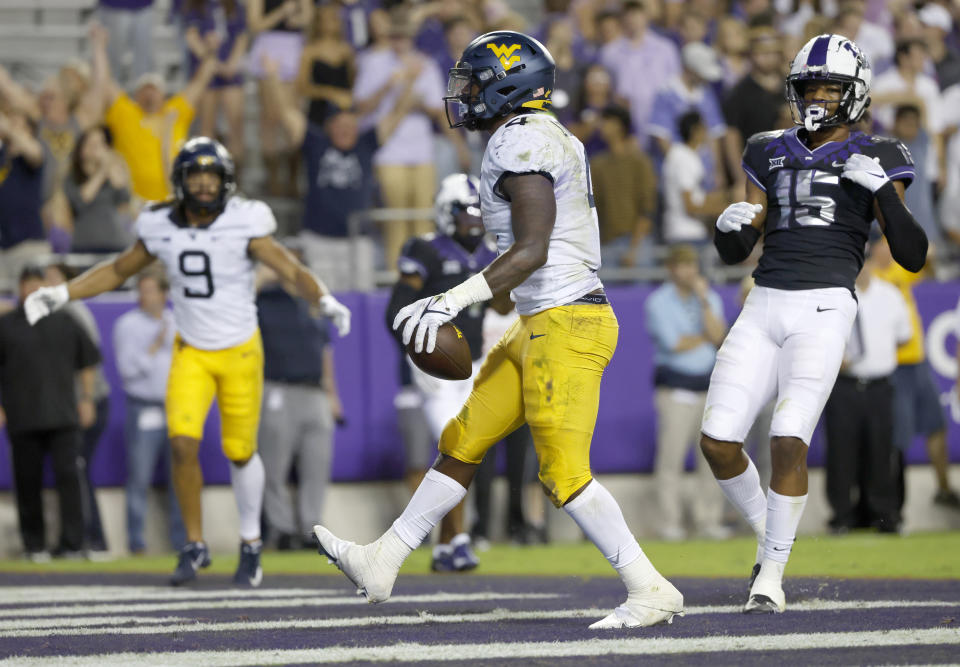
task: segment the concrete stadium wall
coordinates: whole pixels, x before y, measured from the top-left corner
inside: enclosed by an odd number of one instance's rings
[[[337,483],[330,485],[323,521],[332,531],[353,541],[370,542],[382,533],[406,503],[408,495],[403,482],[385,481],[381,482]],[[960,530],[960,512],[935,506],[931,501],[935,491],[933,471],[929,466],[920,465],[908,467],[904,529],[909,532]],[[651,475],[598,475],[599,479],[619,501],[629,526],[640,541],[656,539],[658,522],[653,480]],[[231,486],[208,486],[204,492],[204,515],[205,537],[214,552],[233,557],[238,546],[236,509]],[[112,556],[126,556],[126,530],[123,488],[98,489],[100,508]],[[801,536],[823,535],[830,512],[825,495],[824,469],[811,469],[808,503],[799,530]],[[167,552],[165,499],[161,490],[151,492],[145,535],[149,553]],[[0,557],[17,557],[21,551],[15,508],[11,492],[1,492],[0,497]],[[567,515],[548,504],[546,514],[550,537],[556,541],[575,541],[581,539],[580,531]],[[506,482],[499,477],[494,483],[493,540],[503,539],[506,510]],[[50,545],[54,543],[58,528],[56,495],[50,490],[45,492],[45,510]],[[950,473],[955,486],[960,485],[960,465],[953,465]],[[693,494],[693,477],[688,477],[687,493]],[[750,530],[741,522],[744,535]],[[727,515],[735,511],[727,505]]]

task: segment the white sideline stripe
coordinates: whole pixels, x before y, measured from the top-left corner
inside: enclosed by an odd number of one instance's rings
[[[323,597],[319,596],[267,599],[179,601],[175,595],[170,598],[176,601],[139,604],[134,603],[78,605],[56,605],[52,606],[9,608],[0,610],[0,619],[7,618],[37,617],[50,615],[75,616],[94,614],[110,614],[155,612],[160,611],[179,611],[197,609],[279,608],[284,607],[328,607],[336,605],[367,605],[366,599],[358,596]],[[485,592],[457,594],[440,592],[429,594],[392,596],[391,600],[398,602],[432,603],[441,602],[465,602],[511,600],[539,600],[563,597],[559,594],[535,593],[507,593]]]
[[[76,627],[135,624],[169,624],[190,622],[192,620],[186,617],[114,616],[85,616],[83,617],[57,618],[50,618],[0,622],[0,631],[39,628]]]
[[[82,627],[74,629],[59,627],[52,619],[44,629],[2,629],[0,638],[44,637],[57,635],[88,636],[109,634],[124,635],[151,635],[196,632],[223,632],[322,629],[395,625],[455,624],[460,623],[490,623],[512,621],[584,618],[598,620],[609,612],[595,608],[514,611],[503,609],[476,613],[434,614],[427,612],[372,616],[352,616],[333,618],[292,619],[269,621],[232,621],[204,623],[191,620],[164,626],[126,627]],[[791,605],[788,611],[821,611],[916,607],[955,607],[957,603],[942,601],[906,602],[896,601],[846,601],[815,600]],[[689,607],[685,612],[688,616],[715,613],[740,613],[740,606],[718,606]]]
[[[120,600],[142,600],[252,598],[290,597],[314,595],[334,595],[342,593],[342,589],[314,589],[304,588],[196,590],[188,589],[174,589],[168,586],[128,586],[116,585],[94,586],[52,586],[0,587],[0,609],[7,605],[28,603],[77,602]]]
[[[194,651],[159,653],[126,653],[89,656],[60,656],[55,658],[57,665],[82,667],[137,666],[192,664],[216,667],[243,664],[271,665],[305,663],[343,663],[353,661],[460,661],[464,659],[510,659],[616,655],[650,655],[819,649],[960,644],[960,628],[937,628],[883,631],[735,636],[716,636],[684,638],[658,637],[654,638],[596,639],[565,642],[504,642],[485,644],[434,644],[406,643],[377,647],[333,647],[329,648],[243,651]],[[53,657],[12,657],[6,664],[27,667],[50,663]]]

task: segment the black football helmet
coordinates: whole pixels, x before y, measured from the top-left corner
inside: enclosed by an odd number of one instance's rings
[[[545,110],[551,105],[550,95],[554,87],[556,66],[553,57],[539,41],[522,33],[510,31],[495,31],[480,36],[467,46],[458,62],[449,71],[447,94],[444,98],[448,122],[451,127],[464,127],[469,130],[481,129],[484,122],[505,116],[522,108]]]
[[[176,200],[188,210],[196,214],[206,216],[222,211],[231,195],[235,192],[236,186],[235,167],[231,155],[221,143],[210,138],[200,136],[188,140],[178,153],[174,161],[171,179]],[[218,195],[212,202],[198,200],[190,194],[185,185],[187,174],[210,171],[220,174],[221,183]]]

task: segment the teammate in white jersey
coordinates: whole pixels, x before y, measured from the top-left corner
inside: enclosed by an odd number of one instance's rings
[[[258,586],[261,580],[259,527],[264,484],[264,467],[256,450],[263,380],[263,352],[257,322],[254,287],[254,265],[259,259],[296,287],[301,297],[319,306],[333,320],[342,336],[349,332],[350,312],[289,252],[271,237],[277,226],[273,214],[263,202],[233,196],[235,185],[233,160],[222,144],[202,136],[187,142],[174,161],[172,180],[176,199],[147,207],[137,219],[137,242],[113,260],[102,263],[64,285],[38,290],[23,305],[31,324],[73,299],[88,298],[114,289],[158,258],[165,264],[170,280],[177,334],[166,396],[167,425],[173,454],[173,482],[182,513],[187,540],[170,583],[179,585],[195,579],[197,570],[210,564],[209,552],[202,535],[202,474],[198,458],[199,445],[210,404],[216,395],[221,419],[222,448],[231,465],[231,477],[238,508],[241,541],[240,559],[233,581],[242,586]]]
[[[415,349],[434,350],[437,329],[465,308],[510,290],[521,316],[488,355],[476,377],[473,390],[457,417],[448,421],[439,442],[440,456],[392,527],[374,543],[362,546],[338,538],[321,525],[314,528],[322,550],[373,603],[388,599],[403,559],[423,541],[435,524],[461,500],[488,448],[525,422],[529,424],[539,462],[539,477],[553,503],[567,512],[619,573],[629,592],[626,602],[590,628],[642,627],[670,620],[683,609],[683,596],[657,572],[639,547],[611,494],[590,475],[589,450],[598,408],[600,380],[616,346],[619,326],[596,274],[601,262],[598,229],[584,147],[559,122],[544,113],[554,84],[555,64],[542,44],[520,32],[491,32],[473,41],[450,73],[447,100],[450,126],[492,132],[482,165],[481,208],[485,227],[497,236],[500,255],[486,269],[441,294],[419,300],[400,310],[394,322],[407,344],[415,335]],[[451,119],[452,103],[461,114]]]

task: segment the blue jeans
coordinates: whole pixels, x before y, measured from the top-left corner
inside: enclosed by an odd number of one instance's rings
[[[164,412],[163,402],[146,402],[128,395],[126,399],[125,437],[127,448],[127,466],[126,497],[128,545],[131,552],[142,552],[145,547],[143,535],[144,520],[147,504],[147,492],[151,485],[158,459],[162,461],[170,480],[170,449],[168,444],[165,420],[159,418]],[[185,533],[179,508],[175,493],[170,488],[168,518],[170,539],[173,549],[179,550],[185,542]]]

